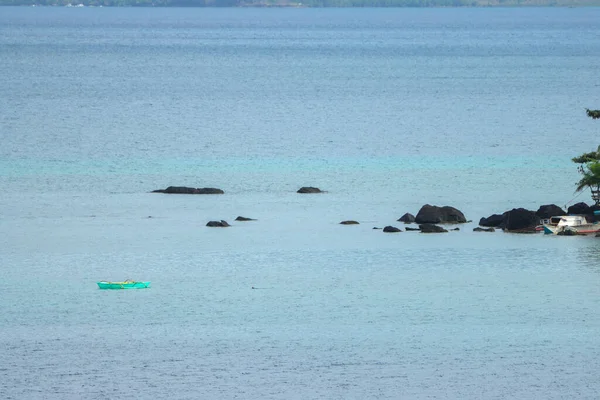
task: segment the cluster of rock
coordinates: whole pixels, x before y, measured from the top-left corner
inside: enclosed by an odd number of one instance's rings
[[[221,221],[210,221],[205,225],[208,227],[230,227],[231,225],[224,220],[219,220]],[[234,220],[242,222],[251,221],[255,221],[256,219],[239,216]]]
[[[406,231],[419,231],[422,233],[437,233],[448,232],[448,230],[440,226],[435,223],[454,224],[468,222],[463,213],[455,208],[447,206],[442,207],[432,206],[427,204],[421,208],[416,217],[409,214],[402,216],[398,221],[409,223],[418,223],[419,228],[405,227]],[[229,227],[230,225],[224,220],[218,221],[209,221],[205,226],[212,227]],[[393,226],[387,226],[383,228],[383,232],[390,233],[402,232],[402,230]],[[343,225],[359,225],[359,222],[354,220],[346,220],[339,223]],[[254,219],[240,216],[238,216],[235,221],[254,221]],[[453,230],[459,230],[459,228],[454,228]],[[381,228],[372,228],[376,230]]]
[[[537,211],[528,210],[524,208],[515,208],[500,214],[494,214],[486,218],[481,218],[479,222],[480,226],[485,227],[496,228],[511,232],[521,232],[526,233],[531,232],[535,232],[535,228],[540,224],[540,221],[556,216],[571,214],[584,215],[593,215],[593,213],[598,207],[591,207],[582,202],[569,207],[566,212],[558,206],[553,204],[545,205],[540,206]]]
[[[419,231],[422,233],[441,233],[448,232],[448,230],[440,226],[433,224],[418,224],[419,228],[406,227],[405,230],[408,231]],[[402,230],[396,227],[392,226],[387,226],[383,228],[383,232],[390,233],[402,232]],[[458,231],[460,228],[453,228],[452,230]]]
[[[208,227],[230,227],[230,223],[229,225],[225,220],[222,220],[218,221],[210,221],[205,225]]]
[[[408,212],[397,220],[406,224],[410,224],[414,223],[418,224],[419,228],[407,227],[404,229],[407,231],[419,231],[422,233],[441,233],[448,232],[448,230],[435,224],[459,224],[469,222],[461,211],[453,207],[447,206],[439,207],[426,204],[419,211],[416,217]],[[383,232],[390,233],[403,232],[399,228],[390,225],[383,228]],[[459,230],[459,228],[454,228],[450,230]]]
[[[500,214],[493,214],[486,218],[480,218],[479,226],[472,230],[480,232],[493,232],[497,229],[512,232],[535,232],[541,221],[556,216],[572,214],[593,216],[594,212],[600,210],[600,206],[590,206],[582,202],[569,207],[566,212],[555,204],[543,205],[536,211],[529,210],[522,208],[515,208]],[[418,224],[419,228],[405,227],[405,231],[419,231],[423,233],[435,233],[448,232],[448,230],[435,224],[460,224],[468,222],[463,213],[454,207],[446,206],[441,207],[425,204],[415,216],[409,213],[405,214],[397,220],[406,224]],[[170,186],[165,189],[154,190],[153,193],[181,194],[224,194],[223,190],[216,188],[197,188],[181,186]],[[317,187],[302,187],[296,192],[301,194],[326,193]],[[225,220],[209,221],[206,226],[213,227],[226,227],[230,226]],[[399,228],[390,225],[383,228],[383,232],[389,233],[402,232]],[[346,220],[339,223],[343,225],[359,225],[356,220]],[[252,221],[255,219],[238,216],[235,221]]]
[[[224,194],[224,191],[222,189],[214,188],[198,188],[182,186],[170,186],[165,189],[161,189],[153,190],[152,193],[182,194]],[[326,192],[316,187],[302,187],[296,192],[301,194],[324,193]]]

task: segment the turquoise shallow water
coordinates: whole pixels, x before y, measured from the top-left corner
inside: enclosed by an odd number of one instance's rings
[[[460,399],[593,399],[597,397],[600,246],[595,238],[472,233],[480,217],[512,208],[589,201],[589,194],[573,194],[577,173],[569,158],[597,147],[598,123],[585,117],[584,108],[597,105],[596,74],[600,47],[597,9],[489,9],[293,10],[1,8],[0,17],[0,173],[0,299],[0,399],[246,398],[269,399],[455,398]],[[472,221],[445,235],[423,235],[411,232],[389,235],[371,228],[394,224],[405,211],[415,214],[424,203],[456,206]],[[226,190],[222,196],[170,196],[148,192],[171,185],[212,186]],[[130,278],[153,281],[150,290],[100,292],[94,282]],[[309,184],[327,190],[326,194],[302,196],[294,191]],[[232,228],[211,230],[204,225],[215,218],[230,221]],[[258,219],[247,223],[233,222],[238,214]],[[360,226],[339,226],[346,219],[359,220]]]

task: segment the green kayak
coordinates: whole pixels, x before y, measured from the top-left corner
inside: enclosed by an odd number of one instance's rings
[[[125,280],[127,281],[115,282],[103,281],[97,282],[99,289],[137,289],[148,288],[151,286],[149,281],[144,282],[140,281]]]

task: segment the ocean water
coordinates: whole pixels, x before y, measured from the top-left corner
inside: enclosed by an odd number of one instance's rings
[[[596,399],[599,392],[600,350],[600,243],[596,238],[471,232],[481,217],[515,208],[591,201],[589,193],[573,193],[578,174],[571,157],[597,148],[600,124],[586,117],[584,108],[599,108],[597,68],[600,62],[600,8],[473,9],[145,9],[1,7],[0,16],[0,399]],[[472,221],[447,234],[385,233],[371,228],[398,225],[397,218],[426,204],[457,206]],[[148,192],[171,185],[223,188],[224,196],[163,195]],[[152,280],[151,290],[100,291],[95,281],[127,279]],[[295,194],[300,186],[316,186],[328,192],[317,195]],[[226,229],[208,229],[205,222],[224,219],[233,225]],[[256,218],[253,222],[233,222],[237,215]],[[355,226],[338,225],[348,218],[361,222]]]

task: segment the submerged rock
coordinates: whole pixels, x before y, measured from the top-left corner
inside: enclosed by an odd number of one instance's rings
[[[310,193],[324,193],[319,188],[313,187],[302,187],[296,192],[299,193],[305,194]]]
[[[165,189],[154,190],[153,193],[181,194],[224,194],[223,190],[216,188],[198,188],[186,187],[170,186]]]
[[[257,219],[248,218],[240,216],[239,216],[234,220],[239,221],[254,221]]]
[[[228,227],[230,226],[226,221],[222,220],[220,221],[210,221],[205,225],[208,227]]]
[[[493,227],[485,228],[477,227],[472,230],[475,232],[495,232],[495,228]]]
[[[390,233],[402,232],[399,228],[392,226],[387,226],[383,228],[383,232]]]
[[[340,222],[340,224],[345,225],[354,225],[359,224],[359,222],[352,220],[348,220]]]
[[[409,213],[406,213],[396,221],[407,223],[414,223],[415,221],[415,216]]]
[[[447,230],[439,226],[432,224],[420,224],[419,227],[422,233],[441,233],[448,232]]]

